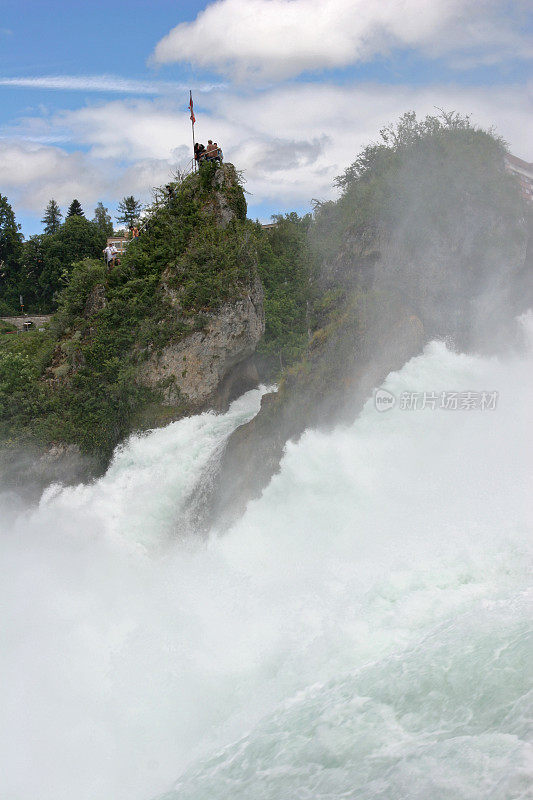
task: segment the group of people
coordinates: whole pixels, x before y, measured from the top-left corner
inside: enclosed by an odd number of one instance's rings
[[[223,158],[222,149],[218,147],[217,143],[209,139],[207,147],[199,143],[195,143],[194,148],[194,158],[197,163],[213,162],[217,161],[222,164]]]
[[[117,257],[119,253],[114,243],[109,242],[103,252],[106,263],[108,269],[112,269],[115,265],[120,263]],[[130,239],[135,239],[139,237],[139,230],[137,225],[129,225],[129,235]]]

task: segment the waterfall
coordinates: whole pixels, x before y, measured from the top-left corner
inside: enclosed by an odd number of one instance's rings
[[[118,449],[106,475],[94,483],[69,488],[49,486],[37,508],[17,508],[2,498],[0,599],[2,609],[0,770],[5,800],[147,800],[160,796],[177,800],[429,800],[505,800],[529,797],[532,774],[529,626],[532,606],[527,567],[531,556],[527,512],[531,489],[531,449],[525,437],[532,401],[532,354],[488,358],[452,352],[443,342],[434,342],[379,387],[395,401],[383,412],[371,397],[356,420],[326,433],[308,430],[297,443],[289,442],[279,472],[228,533],[201,538],[183,536],[184,518],[194,488],[234,428],[257,414],[262,390],[246,393],[224,415],[204,414],[131,439]],[[439,407],[455,392],[458,406]],[[493,398],[481,408],[481,396]]]

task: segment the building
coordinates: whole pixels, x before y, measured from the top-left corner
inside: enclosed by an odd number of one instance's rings
[[[533,164],[525,161],[511,154],[507,154],[505,158],[506,166],[509,172],[517,176],[521,187],[522,195],[527,202],[533,203]]]
[[[125,251],[127,246],[131,240],[129,237],[124,236],[120,236],[114,235],[115,236],[108,237],[107,240],[106,246],[115,246],[118,255],[122,255]]]

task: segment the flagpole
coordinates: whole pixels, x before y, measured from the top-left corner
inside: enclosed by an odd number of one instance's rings
[[[197,167],[196,160],[194,157],[195,153],[195,136],[194,129],[195,119],[193,109],[192,90],[190,90],[190,102],[189,107],[191,114],[190,113],[192,133],[193,149],[193,158],[194,170],[195,172]]]
[[[192,131],[193,151],[194,168],[196,172],[196,160],[194,159],[195,143],[194,124],[193,120],[191,123]]]

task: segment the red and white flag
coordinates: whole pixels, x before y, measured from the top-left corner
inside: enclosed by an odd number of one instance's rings
[[[190,91],[190,100],[188,108],[189,108],[190,112],[190,118],[193,125],[194,125],[195,121],[195,117],[193,108],[193,104],[192,91]]]

